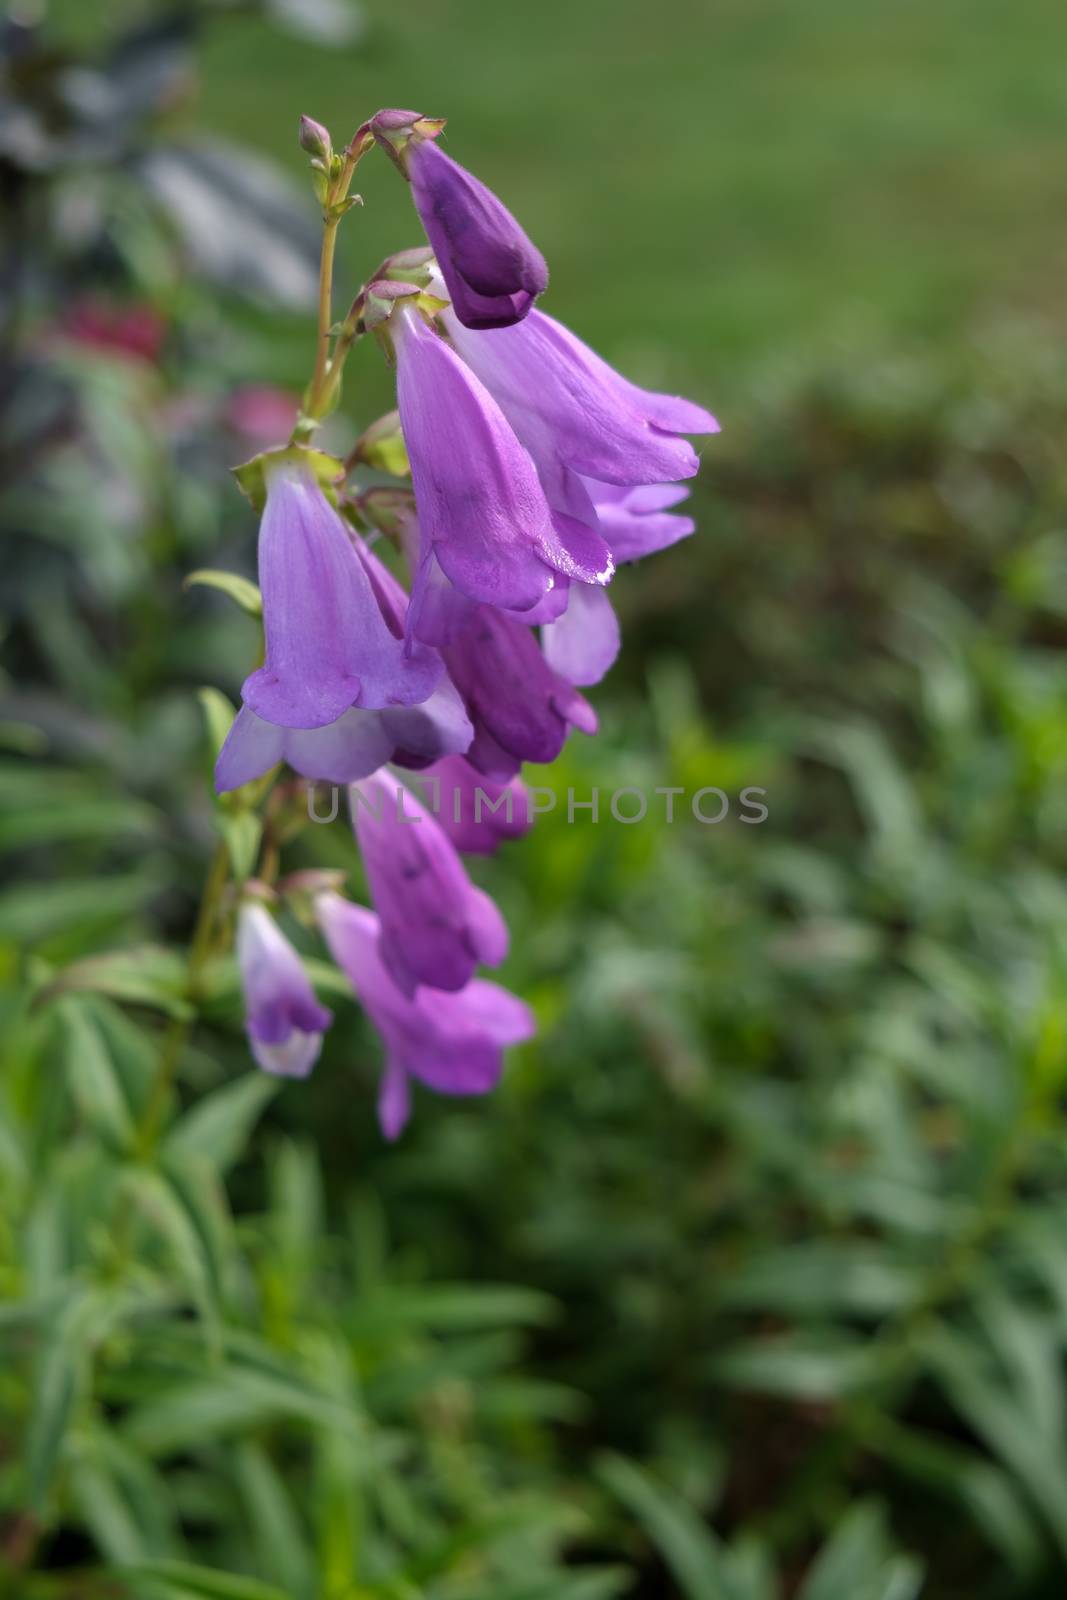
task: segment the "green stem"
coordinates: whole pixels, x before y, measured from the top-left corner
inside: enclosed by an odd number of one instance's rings
[[[335,393],[342,365],[356,337],[355,329],[344,331],[338,339],[331,356],[332,288],[337,231],[343,212],[335,210],[346,200],[355,170],[368,145],[358,133],[351,145],[346,149],[341,170],[328,192],[324,204],[324,228],[319,270],[318,319],[315,365],[305,404],[302,422],[294,432],[294,440],[306,436],[328,408]]]

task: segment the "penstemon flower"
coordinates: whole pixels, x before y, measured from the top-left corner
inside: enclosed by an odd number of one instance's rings
[[[244,848],[238,816],[259,806],[282,762],[306,779],[348,785],[352,823],[375,911],[343,899],[331,874],[299,873],[280,885],[305,917],[311,905],[328,948],[383,1038],[387,1054],[377,1110],[385,1136],[395,1139],[409,1118],[412,1078],[443,1094],[485,1094],[500,1078],[503,1050],[535,1031],[527,1006],[476,972],[505,960],[509,934],[495,903],[469,880],[462,854],[492,855],[531,826],[521,765],[554,761],[573,727],[594,735],[598,717],[580,690],[601,680],[620,652],[619,625],[606,591],[615,571],[691,534],[693,520],[674,511],[700,463],[687,435],[717,432],[715,418],[691,401],[638,388],[533,303],[548,283],[544,261],[502,202],[436,145],[443,123],[408,111],[381,111],[338,153],[324,127],[305,117],[300,133],[324,216],[323,288],[315,366],[291,440],[238,469],[240,483],[263,510],[258,551],[265,656],[243,685],[243,703],[220,747],[215,774],[227,837]],[[315,1063],[330,1015],[316,1000],[298,957],[265,907],[245,894],[238,916],[237,942],[252,1053],[264,1070],[303,1077]],[[389,256],[335,325],[328,298],[334,231],[354,200],[347,192],[357,163],[378,144],[408,179],[430,246]],[[309,448],[316,427],[338,402],[343,365],[358,338],[371,332],[396,368],[398,410],[365,428],[344,462]],[[290,821],[285,807],[263,833],[259,873],[272,884]],[[403,479],[410,470],[411,487],[383,485],[381,474]],[[410,570],[410,596],[397,575],[397,559]],[[367,485],[356,476],[366,466],[379,475]],[[390,767],[416,774],[404,785]]]

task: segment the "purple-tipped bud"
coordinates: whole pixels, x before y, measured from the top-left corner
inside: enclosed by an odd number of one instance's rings
[[[534,1035],[535,1020],[525,1003],[496,984],[475,977],[458,994],[422,987],[411,997],[401,992],[381,961],[379,920],[368,910],[327,892],[316,901],[319,923],[330,950],[381,1035],[386,1049],[386,1068],[379,1093],[378,1112],[382,1130],[390,1141],[400,1134],[410,1115],[410,1077],[416,1078],[437,1093],[459,1096],[484,1094],[496,1086],[501,1074],[503,1050]]]
[[[323,1034],[332,1022],[332,1013],[318,1003],[299,957],[265,906],[248,901],[243,903],[238,916],[237,957],[245,1000],[246,1018],[245,1025],[253,1055],[261,1068],[276,1075],[306,1077],[319,1056]]]
[[[506,327],[522,320],[548,284],[547,263],[512,215],[491,190],[427,139],[416,136],[404,153],[415,205],[432,246],[457,317],[468,328],[487,329]]]
[[[300,119],[298,137],[300,146],[309,156],[323,160],[328,160],[332,152],[332,143],[330,135],[324,125],[303,114]]]

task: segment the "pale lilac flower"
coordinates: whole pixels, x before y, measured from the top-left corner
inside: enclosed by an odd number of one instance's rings
[[[422,544],[412,592],[410,630],[418,637],[419,616],[434,557],[446,578],[469,599],[523,612],[535,606],[555,584],[557,575],[593,583],[607,582],[613,570],[609,551],[594,528],[551,512],[533,464],[490,394],[416,309],[400,301],[390,321],[397,352],[398,405],[411,466]]]
[[[259,1066],[272,1074],[302,1078],[308,1075],[320,1052],[323,1034],[332,1022],[332,1013],[318,1003],[299,956],[264,906],[246,900],[239,909],[236,945],[237,958],[245,1000],[245,1025],[252,1053]]]
[[[473,623],[444,652],[451,679],[463,697],[476,732],[466,758],[479,771],[504,782],[517,773],[523,761],[550,763],[560,752],[572,725],[589,735],[596,732],[598,723],[593,707],[545,659],[530,628],[492,607],[479,607]]]
[[[622,485],[652,484],[689,478],[697,472],[700,459],[682,434],[718,432],[718,424],[711,414],[687,400],[645,391],[627,381],[563,325],[534,310],[521,325],[488,332],[470,331],[453,312],[445,311],[442,320],[455,349],[496,400],[522,443],[531,451],[549,487],[549,498],[555,506],[568,495],[571,515],[579,514],[580,488],[558,476],[560,468],[604,482]]]
[[[299,464],[285,463],[268,471],[267,498],[260,529],[259,570],[265,639],[265,664],[249,676],[242,689],[245,703],[259,718],[288,728],[315,729],[336,722],[353,705],[371,709],[426,701],[440,679],[442,670],[438,655],[424,648],[407,649],[389,629],[365,570],[354,549],[343,521],[311,477]]]
[[[432,246],[458,318],[470,328],[498,328],[517,322],[527,315],[535,299],[548,285],[546,262],[508,210],[486,186],[447,155],[431,139],[415,138],[406,147],[404,160],[416,208]]]
[[[395,983],[410,996],[420,984],[451,991],[463,988],[479,963],[496,966],[506,957],[508,930],[493,900],[470,881],[452,842],[431,813],[390,774],[383,772],[351,786],[351,815],[374,904],[381,921],[381,956]]]
[[[438,822],[457,850],[465,854],[493,855],[503,841],[523,836],[531,825],[526,787],[517,776],[505,781],[497,781],[477,771],[461,754],[436,762],[419,776],[420,794],[425,780]]]
[[[532,1014],[522,1001],[494,983],[474,977],[459,993],[423,987],[412,996],[403,994],[380,959],[380,922],[370,911],[330,892],[319,896],[316,905],[320,926],[335,962],[342,969],[381,1036],[386,1050],[386,1064],[379,1094],[378,1111],[383,1132],[391,1141],[399,1135],[410,1115],[410,1077],[414,1077],[438,1093],[463,1096],[487,1093],[500,1081],[503,1048],[530,1038],[536,1030]]]

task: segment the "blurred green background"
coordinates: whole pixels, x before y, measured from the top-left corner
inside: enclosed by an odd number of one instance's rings
[[[1067,1575],[1067,394],[1066,14],[1049,0],[790,6],[782,0],[511,6],[294,0],[167,8],[19,1],[3,28],[0,475],[5,663],[0,720],[2,1075],[0,1082],[0,1595],[231,1600],[906,1600],[1060,1596]],[[550,259],[549,308],[637,381],[690,394],[722,418],[693,494],[699,534],[615,583],[626,650],[595,699],[603,729],[537,778],[558,787],[766,787],[767,823],[542,824],[477,874],[505,907],[514,947],[503,977],[534,1003],[541,1027],[488,1103],[421,1100],[409,1135],[385,1149],[372,1118],[378,1044],[332,982],[313,936],[290,921],[339,1017],[311,1082],[280,1087],[250,1072],[229,965],[214,968],[159,1139],[143,1139],[163,1038],[182,1006],[180,957],[217,833],[199,688],[238,692],[257,632],[223,596],[181,586],[200,565],[253,573],[255,525],[225,469],[266,442],[308,373],[316,216],[293,131],[305,111],[343,140],[381,104],[448,116],[448,149],[500,192]],[[407,194],[386,162],[368,158],[342,239],[339,306],[386,252],[418,241]],[[390,374],[370,346],[354,354],[334,445],[390,406]],[[286,865],[359,866],[341,823],[285,839]]]

